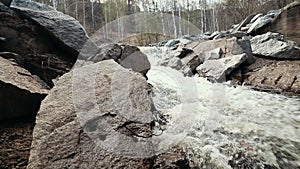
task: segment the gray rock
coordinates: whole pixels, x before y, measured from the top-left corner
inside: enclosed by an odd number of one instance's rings
[[[174,50],[174,55],[179,58],[181,58],[181,59],[185,57],[189,54],[193,52],[193,50],[183,47],[184,48],[178,48],[175,52]]]
[[[245,54],[241,54],[239,55],[234,55],[230,57],[223,58],[216,60],[208,60],[204,62],[204,63],[197,67],[197,71],[200,76],[205,77],[213,81],[220,82],[225,82],[226,80],[226,75],[228,75],[247,59],[247,55]]]
[[[241,28],[241,31],[246,32],[248,31],[252,24],[250,24],[246,25],[246,26]]]
[[[174,47],[176,44],[180,43],[180,40],[176,39],[171,39],[173,40],[169,40],[165,45],[167,47]]]
[[[248,30],[247,32],[248,34],[252,34],[254,33],[259,29],[263,27],[272,22],[272,18],[271,18],[267,16],[263,16],[263,17],[258,18],[251,26]]]
[[[122,53],[122,49],[120,45],[111,43],[112,44],[103,44],[102,46],[98,46],[94,45],[91,41],[90,43],[89,41],[90,45],[85,46],[82,50],[79,58],[82,60],[91,61],[95,63],[104,60],[112,59],[116,61],[119,59]]]
[[[238,39],[245,37],[243,36],[247,36],[247,33],[246,33],[242,31],[235,31],[234,33],[230,33],[230,35],[228,36],[233,37],[240,38]]]
[[[247,56],[248,57],[246,61],[247,64],[251,64],[255,62],[255,59],[253,55],[251,44],[250,40],[244,39],[238,39],[236,44],[234,46],[233,44],[233,49],[231,53],[231,54],[236,55],[243,53],[245,53]]]
[[[234,28],[233,29],[230,33],[231,33],[231,34],[236,32],[240,30],[241,28],[242,27],[243,27],[250,23],[250,22],[253,18],[255,15],[256,14],[252,14],[248,16],[243,20],[243,21]]]
[[[26,18],[34,21],[40,25],[52,35],[65,45],[65,48],[70,48],[68,49],[78,54],[88,39],[88,35],[84,29],[77,20],[56,10],[49,6],[32,1],[14,0],[12,4],[12,9]]]
[[[29,71],[30,73],[38,76],[51,87],[53,86],[52,79],[62,75],[70,70],[76,61],[79,52],[62,42],[53,32],[59,33],[59,27],[63,30],[65,25],[73,26],[68,21],[68,17],[64,20],[62,16],[61,21],[65,23],[56,23],[54,15],[47,18],[46,15],[49,12],[42,9],[47,8],[55,14],[56,11],[49,7],[33,2],[22,1],[21,4],[27,4],[29,8],[22,8],[22,10],[34,11],[35,13],[39,12],[42,14],[35,16],[37,17],[42,15],[46,18],[39,18],[47,24],[52,25],[57,27],[57,30],[53,30],[47,29],[34,20],[30,19],[22,12],[14,8],[11,9],[0,3],[0,36],[6,39],[5,41],[0,41],[1,51],[10,53],[9,55],[2,53],[1,56],[6,57],[10,57],[16,61],[21,66]],[[83,38],[77,36],[76,32],[71,30],[74,28],[69,28],[68,33],[62,32],[63,35],[68,41],[73,39],[72,44],[76,44],[78,39]],[[11,53],[15,53],[13,58],[12,58]],[[17,1],[13,3],[19,2]]]
[[[76,63],[76,66],[89,65],[87,64],[96,63],[105,60],[113,59],[114,60],[121,65],[126,68],[130,68],[135,71],[144,74],[142,75],[146,75],[146,74],[150,68],[150,63],[147,57],[144,53],[142,53],[138,47],[134,46],[126,45],[122,48],[120,45],[111,43],[112,44],[103,44],[100,46],[96,46],[92,41],[88,41],[85,46],[82,50],[78,58],[80,61],[80,63]]]
[[[13,118],[15,119],[25,117],[27,116],[34,117],[39,109],[40,104],[42,100],[47,96],[48,90],[44,88],[43,84],[39,83],[31,73],[24,69],[20,67],[15,63],[0,57],[0,68],[1,66],[0,75],[0,101],[1,99],[0,106],[0,120],[12,119]]]
[[[209,37],[210,41],[211,40],[216,36],[220,34],[220,32],[218,31],[216,31],[212,33]]]
[[[216,40],[214,39],[219,39],[223,38],[227,36],[229,32],[227,31],[221,31],[218,35],[214,36],[215,37],[212,39]]]
[[[248,63],[252,63],[254,59],[253,60],[253,56],[250,43],[249,40],[238,40],[237,38],[233,38],[227,39],[223,38],[225,39],[220,39],[207,41],[203,42],[194,42],[188,45],[187,46],[186,48],[194,51],[197,55],[201,56],[205,56],[205,53],[209,51],[213,50],[217,48],[221,48],[224,53],[223,57],[227,57],[228,56],[241,54],[246,53],[248,56],[249,60],[247,60]]]
[[[166,58],[158,62],[158,66],[161,66],[170,67],[174,69],[179,70],[181,69],[183,65],[181,59],[177,57],[173,56],[169,58]]]
[[[267,12],[266,16],[273,18],[277,17],[281,12],[281,9],[277,10],[271,10]]]
[[[252,49],[254,54],[263,56],[267,57],[283,59],[300,59],[300,48],[297,44],[296,42],[285,40],[283,35],[276,33],[269,32],[262,35],[258,35],[254,37],[251,39],[251,43]]]
[[[157,149],[157,145],[152,143],[152,130],[150,124],[152,121],[153,102],[149,94],[149,86],[145,79],[141,75],[123,68],[112,60],[109,60],[76,69],[62,76],[43,102],[37,116],[36,124],[33,133],[33,140],[29,160],[28,169],[42,168],[112,168],[112,169],[133,167],[134,168],[150,168],[155,165],[159,168],[178,168],[181,164],[185,168],[189,167],[188,161],[182,148],[178,147],[167,153],[158,153],[159,155],[154,154]]]
[[[183,38],[178,39],[180,40],[180,45],[183,45],[184,46],[192,42],[192,40],[190,40],[190,38],[185,37]]]
[[[175,51],[171,51],[171,53],[170,57],[168,57],[158,62],[159,67],[160,66],[163,66],[170,67],[174,69],[179,70],[185,75],[187,76],[191,76],[193,75],[192,71],[193,72],[197,66],[203,62],[203,59],[201,58],[192,51],[192,50],[184,48],[180,48]]]
[[[185,57],[181,59],[182,64],[182,68],[179,70],[186,76],[191,76],[195,74],[197,66],[198,67],[202,62],[203,64],[203,58],[199,57],[199,55],[198,55],[193,52],[191,53],[190,53]]]
[[[221,57],[224,53],[221,48],[217,48],[210,51],[207,51],[205,54],[205,59],[203,60],[212,60],[221,58]]]
[[[177,70],[181,69],[183,65],[181,59],[177,57],[174,57],[169,60],[167,65],[165,66],[170,67]]]
[[[172,58],[171,58],[167,66],[178,70],[182,67],[182,63],[181,59],[177,58],[178,57],[174,57]]]
[[[281,12],[281,10],[271,10],[273,11],[269,11],[265,16],[260,17],[253,22],[251,26],[247,32],[249,34],[255,34],[259,29],[263,29],[266,25],[270,24]]]
[[[252,24],[253,23],[259,18],[263,16],[264,15],[260,13],[260,14],[255,15],[251,20],[249,23]]]
[[[149,71],[151,66],[149,61],[146,55],[145,54],[141,52],[139,48],[135,46],[126,45],[122,51],[122,53],[119,59],[118,58],[118,63],[122,65],[122,66],[126,68],[130,68],[135,71],[141,73],[145,76],[148,71]]]

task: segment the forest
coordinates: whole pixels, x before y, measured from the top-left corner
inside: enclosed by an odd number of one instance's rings
[[[118,39],[118,41],[123,41],[129,37],[139,35],[138,45],[144,45],[148,43],[174,38],[180,37],[184,35],[198,35],[207,32],[221,31],[230,29],[233,25],[237,24],[250,14],[257,13],[265,13],[270,10],[279,9],[285,6],[293,0],[208,0],[99,0],[38,0],[39,2],[53,6],[55,9],[71,16],[78,20],[84,27],[87,31],[89,35],[93,35],[96,31],[101,32],[101,37],[112,39]],[[149,39],[144,42],[143,37]]]

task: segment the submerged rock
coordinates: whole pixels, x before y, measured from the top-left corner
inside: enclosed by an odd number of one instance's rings
[[[39,109],[41,101],[45,98],[48,92],[47,86],[45,86],[36,79],[36,77],[26,70],[18,66],[17,63],[10,61],[0,57],[0,101],[1,99],[0,106],[0,120],[15,119],[26,117],[34,117]]]
[[[177,70],[180,70],[182,67],[183,66],[182,63],[181,59],[177,57],[171,57],[173,58],[168,58],[164,60],[162,60],[162,61],[158,63],[158,65],[163,66],[170,67]]]

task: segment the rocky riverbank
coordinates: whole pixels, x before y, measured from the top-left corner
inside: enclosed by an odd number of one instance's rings
[[[293,22],[300,23],[300,2],[295,2],[280,10],[271,11],[264,15],[263,14],[251,15],[246,18],[240,24],[234,25],[232,29],[225,31],[209,33],[193,37],[187,36],[180,39],[171,40],[166,43],[160,43],[155,46],[159,48],[161,47],[168,48],[171,54],[163,61],[158,65],[171,67],[181,71],[186,75],[191,76],[195,75],[208,78],[211,82],[224,82],[229,80],[233,81],[233,84],[248,85],[257,90],[293,95],[299,96],[300,84],[299,78],[300,58],[300,50],[298,37],[300,36],[298,29],[290,29],[294,26],[288,27]]]
[[[176,168],[300,168],[299,155],[300,148],[299,127],[299,98],[254,91],[244,86],[230,86],[227,81],[241,85],[248,85],[253,88],[270,92],[300,94],[299,76],[300,60],[300,51],[297,31],[292,35],[287,33],[290,28],[282,27],[282,23],[291,22],[290,17],[298,21],[300,3],[296,2],[281,10],[271,11],[267,14],[251,15],[230,30],[180,39],[171,40],[162,47],[140,48],[133,46],[110,43],[92,42],[78,21],[45,5],[31,1],[14,0],[10,8],[0,2],[0,123],[0,168]]]

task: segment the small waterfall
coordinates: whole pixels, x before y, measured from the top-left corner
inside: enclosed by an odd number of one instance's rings
[[[241,157],[238,153],[246,152],[253,160],[247,161],[254,167],[263,167],[271,164],[275,167],[280,168],[278,152],[287,153],[293,159],[288,163],[299,167],[300,163],[299,151],[300,153],[300,127],[300,98],[292,97],[288,97],[281,95],[255,91],[244,86],[232,87],[228,84],[210,83],[206,79],[199,77],[185,77],[178,71],[170,68],[157,66],[159,60],[164,59],[168,50],[164,48],[145,47],[140,49],[148,56],[152,66],[147,75],[148,81],[153,87],[154,95],[153,100],[157,109],[171,116],[171,120],[164,134],[163,138],[171,140],[173,143],[180,142],[188,145],[192,160],[196,162],[198,166],[203,167],[207,164],[205,161],[210,160],[208,168],[231,168],[228,161]]]

